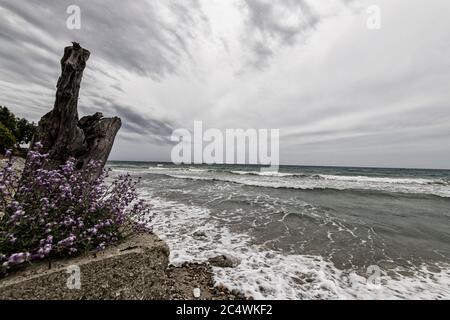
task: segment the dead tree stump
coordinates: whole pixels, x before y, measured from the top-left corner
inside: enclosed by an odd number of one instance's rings
[[[82,47],[77,43],[73,43],[73,46],[66,47],[61,62],[61,75],[57,83],[56,99],[53,110],[42,117],[38,124],[38,128],[31,145],[32,150],[39,141],[43,146],[40,152],[49,154],[48,169],[53,169],[63,164],[70,158],[75,158],[77,162],[77,169],[84,169],[92,159],[102,164],[101,169],[105,165],[113,145],[115,137],[121,126],[121,121],[119,117],[105,118],[99,113],[79,119],[77,109],[80,86],[86,63],[90,56],[90,52]]]

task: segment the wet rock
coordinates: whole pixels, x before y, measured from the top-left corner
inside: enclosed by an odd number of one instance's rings
[[[166,272],[170,275],[168,283],[171,292],[170,296],[174,299],[190,300],[191,299],[214,300],[239,300],[252,299],[245,296],[243,294],[236,290],[232,293],[222,284],[218,284],[215,286],[214,278],[210,265],[202,263],[203,264],[193,263],[186,263],[178,267],[170,266]],[[195,299],[194,292],[192,288],[198,288],[200,293],[200,297]]]
[[[241,294],[238,290],[234,289],[231,291],[232,296],[233,295],[238,296]]]
[[[197,231],[192,234],[192,235],[194,239],[199,240],[203,240],[207,238],[207,236],[205,232],[203,231]]]
[[[208,259],[209,264],[216,267],[227,268],[232,268],[238,266],[240,263],[239,259],[226,255],[222,254],[212,258]]]

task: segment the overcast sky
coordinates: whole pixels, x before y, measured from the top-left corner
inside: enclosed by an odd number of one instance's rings
[[[450,0],[371,0],[179,0],[175,1],[25,0],[0,0],[0,105],[5,105],[18,115],[35,121],[52,108],[63,48],[75,40],[91,51],[80,94],[79,113],[85,115],[100,111],[107,116],[121,116],[123,124],[111,154],[110,160],[132,160],[169,161],[171,146],[167,139],[175,128],[193,128],[194,120],[202,120],[208,128],[280,128],[280,162],[286,164],[408,167],[450,168]],[[74,4],[81,8],[81,30],[70,30],[66,27],[67,7]],[[368,5],[378,5],[381,10],[381,30],[371,30],[366,27]]]

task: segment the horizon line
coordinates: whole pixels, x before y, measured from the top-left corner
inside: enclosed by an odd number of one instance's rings
[[[346,165],[320,165],[298,164],[279,164],[280,168],[282,166],[286,167],[290,166],[297,167],[312,167],[335,168],[348,168],[371,169],[396,169],[419,170],[431,170],[446,171],[450,171],[450,167],[448,168],[435,168],[413,167],[399,167],[379,166],[381,167],[375,166],[363,166],[365,165],[358,166],[352,165],[354,166]],[[197,165],[212,166],[216,165],[245,166],[250,166],[269,167],[269,165],[255,164],[240,164],[232,163],[234,164],[220,163],[213,164],[201,163],[202,164],[193,163],[180,164],[183,165]],[[125,162],[148,163],[171,164],[175,164],[173,162],[167,161],[140,160],[139,160],[107,160],[107,162]]]

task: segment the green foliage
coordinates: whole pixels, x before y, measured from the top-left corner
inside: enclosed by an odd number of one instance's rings
[[[23,118],[22,119],[18,119],[16,123],[16,129],[14,132],[14,134],[19,144],[25,144],[30,143],[36,131],[37,126],[33,123],[27,122],[29,121]]]
[[[7,142],[3,143],[1,139],[3,139],[6,141],[11,141],[7,138],[11,133],[15,142],[7,148],[11,148],[18,144],[25,144],[29,143],[32,139],[36,131],[36,124],[25,119],[16,117],[7,107],[0,106],[0,124],[2,124],[4,128],[2,130],[3,134],[0,138],[0,147]],[[10,133],[6,133],[5,127]]]
[[[10,149],[16,144],[16,140],[14,136],[10,130],[4,125],[0,122],[0,153],[4,153],[6,149]]]
[[[7,128],[12,131],[14,131],[11,129],[14,129],[16,125],[16,118],[14,114],[10,112],[10,110],[6,107],[4,107],[0,106],[0,123],[1,123]]]

